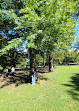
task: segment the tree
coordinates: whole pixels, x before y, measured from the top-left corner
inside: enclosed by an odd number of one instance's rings
[[[73,1],[69,1],[61,0],[63,1],[59,0],[60,1],[56,0],[54,1],[50,0],[52,1],[44,1],[46,2],[42,1],[41,3],[42,4],[38,6],[40,7],[36,9],[40,14],[38,15],[40,15],[42,19],[40,21],[38,25],[38,28],[43,30],[44,36],[42,40],[41,48],[46,51],[49,56],[49,72],[51,71],[51,67],[54,65],[50,62],[52,61],[53,63],[52,57],[50,56],[52,56],[51,52],[57,49],[68,49],[71,45],[72,41],[73,43],[74,38],[73,36],[75,33],[74,27],[76,26],[75,16],[77,12],[76,9],[76,2],[78,3],[78,1],[75,2]],[[75,8],[73,8],[74,6]]]
[[[79,52],[76,50],[72,50],[70,51],[66,51],[65,54],[65,61],[62,61],[66,64],[75,63],[78,63],[79,61]]]
[[[11,24],[14,23],[14,27],[12,26],[15,32],[17,31],[19,33],[21,30],[21,35],[20,35],[14,39],[13,38],[10,42],[9,40],[9,45],[5,47],[5,48],[1,50],[1,54],[3,54],[2,51],[5,51],[6,53],[7,48],[10,49],[13,47],[17,47],[20,44],[25,40],[28,40],[28,42],[27,46],[29,50],[30,60],[30,70],[32,67],[33,69],[32,64],[35,64],[35,52],[38,48],[39,49],[46,51],[49,55],[49,61],[53,61],[52,60],[50,56],[51,56],[51,52],[55,50],[56,48],[59,49],[67,49],[71,44],[74,38],[73,37],[74,32],[74,28],[76,25],[75,17],[77,10],[76,5],[78,1],[76,0],[75,2],[70,0],[69,1],[63,0],[43,0],[38,0],[38,3],[36,0],[30,1],[32,0],[27,1],[21,0],[17,0],[16,4],[20,4],[18,9],[14,7],[15,8],[11,7],[15,5],[14,0],[8,1],[12,6],[8,8],[8,5],[7,1],[5,0],[6,4],[7,4],[8,12],[6,12],[6,17],[4,18],[10,19]],[[4,16],[4,9],[0,10],[3,12],[3,18]],[[16,40],[17,44],[15,46],[15,42]],[[50,68],[52,67],[49,67],[49,71],[51,71]],[[12,41],[13,45],[10,44]],[[50,62],[49,63],[50,65],[48,66],[51,66]],[[22,1],[22,6],[21,4]],[[64,45],[63,43],[64,40]],[[5,5],[4,6],[5,8]]]

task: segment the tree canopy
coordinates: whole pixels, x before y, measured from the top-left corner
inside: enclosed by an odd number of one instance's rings
[[[19,46],[23,41],[28,40],[27,47],[29,49],[36,49],[34,50],[40,49],[50,53],[56,49],[68,49],[71,45],[74,39],[75,29],[74,29],[76,25],[76,15],[78,11],[78,0],[56,0],[17,0],[6,0],[2,0],[0,6],[0,17],[1,23],[0,21],[1,27],[0,26],[1,32],[1,34],[5,36],[7,39],[7,45],[0,50],[0,54],[2,55],[12,48],[15,48]]]

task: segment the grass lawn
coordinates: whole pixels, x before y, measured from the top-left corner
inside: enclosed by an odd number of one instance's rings
[[[0,111],[79,111],[79,66],[77,65],[73,65],[71,66],[57,66],[54,71],[53,73],[41,73],[39,74],[40,78],[39,82],[40,84],[31,85],[30,83],[25,84],[27,83],[19,84],[17,87],[16,82],[14,83],[8,83],[9,80],[5,80],[5,86],[4,84],[2,88],[1,85],[3,83],[4,79],[3,80],[0,78],[1,83],[0,84]]]

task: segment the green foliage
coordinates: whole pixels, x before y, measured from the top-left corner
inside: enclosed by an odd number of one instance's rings
[[[6,8],[3,2],[3,8],[4,6],[7,10],[8,8],[8,12],[2,9],[1,11],[3,11],[0,13],[4,13],[2,15],[6,12],[6,16],[5,18],[12,20],[17,26],[13,28],[16,30],[25,29],[27,27],[32,27],[32,30],[24,31],[23,32],[23,37],[29,40],[28,47],[32,47],[35,48],[38,43],[34,43],[34,39],[36,38],[38,29],[39,30],[42,30],[44,35],[43,34],[43,38],[41,38],[42,42],[41,40],[40,47],[43,48],[44,44],[49,51],[50,51],[56,48],[68,48],[68,45],[69,47],[73,40],[72,34],[73,36],[74,32],[74,28],[76,25],[75,19],[74,18],[77,11],[74,7],[76,7],[76,5],[78,1],[72,1],[58,0],[60,1],[53,0],[55,1],[50,0],[44,1],[45,0],[40,1],[38,0],[38,2],[34,0],[32,1],[19,1],[15,2],[12,0],[10,2],[5,0]],[[8,2],[11,5],[10,7],[8,4]],[[15,9],[17,9],[17,14],[15,10]],[[37,30],[35,31],[34,32],[34,29]],[[74,16],[71,15],[75,14],[74,15]],[[33,43],[32,44],[32,45],[29,44]],[[30,36],[30,41],[29,39]],[[63,43],[64,40],[64,45]],[[35,34],[36,36],[34,36]]]
[[[55,52],[53,54],[54,64],[59,65],[57,64],[62,64],[60,65],[65,64],[71,64],[69,63],[73,64],[71,63],[75,64],[73,63],[78,64],[79,62],[79,54],[78,50],[76,50],[68,51],[70,50],[66,51],[61,51],[63,50]]]
[[[64,54],[63,50],[62,52],[61,50],[59,57],[59,64],[62,64],[64,59],[65,59]]]
[[[17,51],[17,50],[13,49],[8,50],[7,53],[0,56],[0,64],[4,69],[6,66],[9,66],[11,68],[11,66],[17,66],[18,63],[21,66],[23,65],[23,66],[26,65],[26,60],[25,59],[26,58],[26,55],[24,55],[24,53],[20,52]],[[24,65],[23,64],[24,64]]]
[[[49,51],[50,51],[56,48],[65,48],[67,49],[71,44],[73,40],[74,28],[76,25],[76,21],[75,23],[74,15],[72,18],[73,13],[75,15],[77,11],[74,8],[76,3],[69,1],[64,1],[66,0],[60,1],[48,1],[50,0],[43,2],[45,1],[40,1],[38,0],[38,4],[35,0],[31,1],[28,1],[24,2],[25,6],[21,9],[18,12],[19,16],[15,15],[17,14],[13,12],[9,12],[11,18],[12,18],[16,21],[14,21],[17,26],[15,29],[21,29],[27,27],[32,27],[32,30],[28,31],[29,32],[24,31],[24,33],[26,37],[27,40],[30,33],[30,35],[36,34],[34,35],[38,34],[37,33],[33,31],[33,27],[36,30],[43,30],[44,36],[40,44],[40,45],[43,49],[43,45],[45,45]],[[37,44],[33,43],[32,42],[34,42],[34,36],[30,36],[30,39],[32,40],[29,40],[28,47],[32,47],[35,48],[38,43],[37,41]],[[33,6],[34,4],[35,8]],[[64,40],[64,45],[63,43]],[[60,13],[59,11],[60,9]],[[30,44],[32,43],[32,45]]]
[[[36,54],[36,64],[39,66],[43,66],[43,59],[41,55],[40,54]]]
[[[47,52],[49,54],[53,51],[57,49],[68,49],[71,45],[74,40],[75,29],[74,29],[76,25],[76,19],[75,19],[78,9],[78,0],[74,1],[74,0],[52,0],[30,0],[12,0],[8,1],[4,0],[4,2],[2,1],[0,5],[0,14],[1,14],[0,18],[1,22],[1,26],[3,26],[3,30],[1,27],[1,31],[5,33],[3,34],[6,34],[9,41],[8,40],[8,45],[1,49],[0,51],[0,55],[6,54],[8,50],[18,47],[23,41],[28,40],[27,48],[40,49],[43,51]],[[61,62],[59,63],[62,63],[62,60],[60,59]],[[10,32],[10,31],[12,31],[11,35]]]
[[[6,38],[3,37],[5,36],[0,35],[0,50],[5,47],[8,43]]]
[[[43,2],[41,3],[45,5],[40,5],[38,10],[39,10],[41,14],[40,13],[41,19],[38,25],[39,25],[38,28],[41,29],[41,27],[44,33],[44,38],[42,40],[42,49],[45,45],[45,49],[44,50],[46,49],[50,51],[48,52],[50,52],[55,49],[57,48],[58,49],[62,48],[63,49],[67,49],[70,45],[71,47],[71,44],[74,39],[74,37],[73,36],[75,31],[74,28],[76,26],[76,22],[74,17],[70,17],[74,14],[75,15],[76,13],[74,9],[73,8],[75,5],[76,4],[72,1],[73,2],[69,1],[64,1],[66,0],[59,1],[61,0],[57,1],[56,0],[54,1],[48,1],[43,3]],[[63,42],[64,40],[64,44]]]
[[[0,50],[0,55],[6,54],[8,50],[15,48],[16,48],[20,45],[21,45],[23,41],[22,42],[22,38],[19,38],[15,39],[11,40],[13,41],[8,41],[8,45],[4,47],[4,48]]]
[[[0,64],[0,70],[3,70],[3,68]]]
[[[68,63],[73,63],[71,62],[75,63],[79,63],[79,54],[78,50],[74,50],[72,51],[68,51],[65,56],[67,64]]]
[[[21,57],[19,57],[18,60],[18,64],[16,64],[16,67],[26,66],[27,64],[25,58]]]

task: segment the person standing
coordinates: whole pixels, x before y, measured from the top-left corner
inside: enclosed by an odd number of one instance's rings
[[[5,79],[8,75],[8,68],[6,68],[4,69],[5,77]]]
[[[36,77],[36,67],[35,67],[33,68],[32,69],[31,73],[32,81],[32,85],[36,84],[35,83]]]
[[[15,68],[13,67],[11,68],[12,76],[14,77],[15,72]]]

